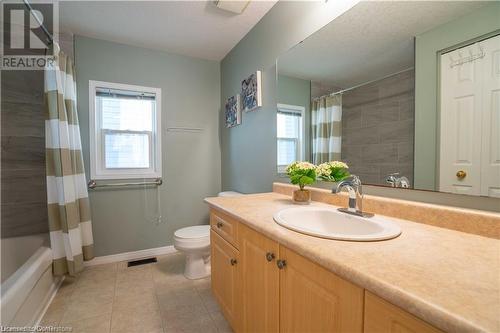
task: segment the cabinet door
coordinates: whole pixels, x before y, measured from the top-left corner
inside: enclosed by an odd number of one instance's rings
[[[280,245],[280,259],[285,260],[286,264],[280,271],[280,332],[362,332],[363,326],[363,289],[358,287],[351,283],[342,279],[331,272],[303,257]]]
[[[242,281],[242,332],[278,332],[279,328],[279,271],[276,265],[276,259],[279,254],[279,246],[277,242],[271,240],[247,227],[241,225],[240,242],[241,265]],[[269,256],[269,261],[266,254],[274,254],[274,259]]]
[[[226,318],[234,330],[238,331],[238,313],[240,312],[239,301],[239,293],[240,295],[239,284],[240,279],[239,270],[240,265],[238,251],[212,230],[211,235],[211,275],[212,291],[220,306]]]
[[[374,295],[369,292],[366,292],[365,305],[365,317],[364,332],[369,333],[437,333],[441,331],[401,309]]]

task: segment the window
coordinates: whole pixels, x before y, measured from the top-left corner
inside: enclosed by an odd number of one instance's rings
[[[104,82],[90,81],[89,85],[91,164],[91,179],[116,179],[149,178],[161,177],[161,90],[157,88],[152,88]]]
[[[304,159],[304,118],[305,108],[301,106],[278,104],[277,121],[277,155],[278,173],[285,173],[286,166],[295,161]]]

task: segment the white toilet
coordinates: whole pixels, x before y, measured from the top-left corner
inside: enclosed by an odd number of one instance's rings
[[[177,230],[174,234],[174,246],[178,251],[183,252],[186,256],[186,261],[184,275],[189,279],[197,279],[205,277],[210,274],[209,266],[210,260],[210,225],[201,225],[199,226],[191,226]]]
[[[184,274],[187,279],[198,279],[206,277],[210,275],[210,225],[200,225],[198,226],[192,226],[179,229],[174,233],[174,248],[183,253],[186,255],[186,260]],[[218,193],[218,196],[235,196],[242,195],[241,193],[230,191]]]

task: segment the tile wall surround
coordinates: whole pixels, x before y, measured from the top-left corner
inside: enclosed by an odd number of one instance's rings
[[[45,117],[46,113],[44,103],[44,70],[3,70],[1,77],[1,196],[1,238],[22,236],[48,232],[45,162]],[[58,39],[59,45],[64,52],[73,58],[73,36],[66,34],[59,34]]]
[[[46,196],[45,161],[45,122],[43,72],[38,70],[26,71],[14,71],[8,70],[2,72],[1,87],[1,178],[2,185],[1,192],[1,232],[2,238],[21,236],[48,232]]]
[[[500,214],[491,212],[424,203],[368,195],[364,195],[363,210],[374,213],[444,228],[482,236],[496,239],[500,239]],[[308,188],[312,193],[312,200],[334,205],[339,206],[346,206],[348,198],[346,193],[336,194],[332,194],[329,190],[314,188]],[[296,189],[296,186],[283,183],[273,183],[273,192],[291,196],[292,192]]]
[[[409,178],[411,184],[413,184],[413,157],[414,135],[414,71],[410,70],[353,90],[343,94],[342,127],[342,160],[348,163],[352,172],[360,176],[368,184],[385,184],[384,178],[391,173],[397,172]]]

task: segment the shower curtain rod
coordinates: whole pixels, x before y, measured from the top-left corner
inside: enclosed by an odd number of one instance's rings
[[[36,15],[34,10],[30,3],[26,0],[23,0],[23,1],[29,12],[34,18],[37,21],[45,35],[46,35],[48,43],[48,45],[51,45],[53,42],[53,37],[48,30],[43,24],[39,17]]]
[[[317,99],[328,96],[332,96],[344,93],[369,84],[397,75],[414,69],[414,67],[409,67],[409,68],[390,74],[379,78],[362,83],[351,87],[334,92],[329,94],[323,95],[319,97],[313,99]]]

